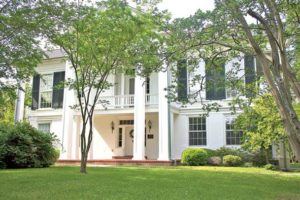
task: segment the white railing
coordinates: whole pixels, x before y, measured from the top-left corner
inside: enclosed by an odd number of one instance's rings
[[[114,96],[102,96],[98,101],[98,105],[103,107],[104,108],[127,108],[134,107],[134,103],[135,95],[118,95]],[[150,106],[157,105],[158,103],[158,95],[148,94],[145,97],[145,104],[146,106]]]

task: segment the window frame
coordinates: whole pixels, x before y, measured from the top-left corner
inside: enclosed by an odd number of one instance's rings
[[[53,106],[52,97],[53,99],[53,85],[54,77],[54,73],[45,73],[47,74],[42,74],[40,78],[39,94],[39,106],[38,104],[39,109],[51,109]],[[44,81],[43,78],[46,76],[52,76],[52,82],[51,89],[42,91],[42,85]],[[51,93],[50,100],[50,106],[48,107],[42,107],[42,93]]]
[[[51,122],[39,122],[37,128],[38,130],[46,133],[51,133]],[[40,128],[41,125],[49,125],[49,131],[46,131]]]
[[[242,143],[243,131],[239,129],[235,129],[233,126],[234,121],[236,120],[236,117],[226,117],[225,120],[225,142],[226,146],[240,146]],[[228,129],[227,122],[230,122],[229,127],[230,125],[230,129]],[[232,140],[233,138],[235,142],[232,142]],[[240,142],[238,143],[237,144],[237,139]],[[230,137],[228,137],[228,134],[230,134]],[[228,141],[228,140],[230,140],[229,144]],[[235,132],[237,133],[234,133]]]
[[[205,117],[189,117],[188,120],[188,145],[191,146],[207,146],[207,118]],[[191,139],[191,133],[194,133],[194,137]],[[191,142],[191,140],[194,140],[194,142]],[[190,122],[193,121],[192,123]],[[192,129],[190,128],[193,127]],[[204,127],[206,128],[203,128]]]

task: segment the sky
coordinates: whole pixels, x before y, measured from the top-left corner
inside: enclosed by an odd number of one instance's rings
[[[161,9],[166,9],[170,11],[168,12],[171,12],[173,18],[183,17],[187,17],[194,13],[199,9],[204,10],[202,11],[211,10],[214,8],[214,0],[162,0],[164,1],[157,6]]]

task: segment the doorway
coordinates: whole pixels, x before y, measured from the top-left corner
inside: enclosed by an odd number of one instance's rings
[[[133,137],[134,133],[133,130],[134,132],[133,126],[129,126],[125,128],[125,155],[128,156],[133,156],[133,142],[134,138]]]

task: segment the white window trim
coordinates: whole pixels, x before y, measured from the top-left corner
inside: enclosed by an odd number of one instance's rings
[[[54,74],[55,73],[44,73],[46,74],[41,74],[39,88],[39,104],[38,106],[39,110],[53,110],[52,103],[53,90]],[[47,107],[43,108],[41,106],[41,92],[42,94],[41,87],[41,82],[43,81],[42,78],[43,76],[47,76],[48,75],[52,75],[52,82],[51,97],[51,107]],[[45,92],[50,92],[50,90],[48,91],[42,91]]]
[[[226,124],[227,120],[232,120],[230,121],[236,120],[238,116],[225,115],[224,128],[224,143],[226,147],[231,147],[236,148],[242,146],[239,144],[227,144],[227,135],[226,131],[227,133]]]

